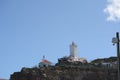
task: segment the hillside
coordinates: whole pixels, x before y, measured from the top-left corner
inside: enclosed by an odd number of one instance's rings
[[[58,63],[54,66],[46,66],[30,68],[22,68],[20,72],[15,72],[11,75],[10,80],[117,80],[117,67],[112,67],[114,66],[109,67],[101,64],[102,65],[96,65],[98,66],[94,65],[97,63],[108,62],[106,63],[116,62],[116,57],[109,57],[111,58],[96,59],[94,60],[90,63],[83,63],[73,62],[75,63],[65,62],[67,61],[63,58],[62,60],[58,60]]]
[[[111,71],[111,69],[105,70],[107,69],[92,68],[88,68],[72,67],[61,67],[55,66],[57,67],[52,66],[54,67],[50,67],[36,68],[21,68],[23,69],[19,72],[14,72],[16,73],[12,74],[10,80],[106,80],[104,79],[109,80],[117,80],[117,71],[112,69]]]

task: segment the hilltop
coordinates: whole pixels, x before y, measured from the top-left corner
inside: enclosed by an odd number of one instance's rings
[[[78,52],[77,54],[78,49],[77,51],[77,46],[73,41],[72,44],[70,46],[70,52],[69,56],[63,57],[58,59],[58,62],[54,65],[52,65],[52,62],[44,58],[46,57],[44,55],[42,60],[38,65],[38,66],[31,68],[27,68],[23,67],[20,72],[15,72],[10,76],[10,80],[118,80],[116,79],[117,77],[117,57],[113,57],[107,58],[96,59],[92,61],[89,64],[88,62],[85,58],[81,58],[77,56]]]
[[[72,63],[67,63],[67,64],[63,62],[62,61],[59,65],[59,59],[58,62],[55,66],[47,66],[28,68],[23,67],[20,72],[15,72],[11,75],[10,80],[106,80],[104,79],[109,80],[117,80],[117,69],[111,66],[111,67],[104,65],[99,65],[95,63],[97,63],[103,61],[101,62],[108,61],[106,62],[111,62],[111,60],[114,61],[115,56],[114,58],[110,58],[112,57],[108,58],[98,59],[91,61],[93,62],[82,64],[78,64],[71,62]],[[63,64],[65,65],[62,65]]]

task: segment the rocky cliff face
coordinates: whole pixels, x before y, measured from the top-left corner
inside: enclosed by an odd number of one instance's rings
[[[117,70],[109,69],[101,69],[93,68],[95,69],[91,68],[87,68],[73,67],[68,67],[52,66],[54,67],[50,67],[34,68],[21,68],[23,69],[19,72],[16,72],[11,75],[10,80],[117,80]]]

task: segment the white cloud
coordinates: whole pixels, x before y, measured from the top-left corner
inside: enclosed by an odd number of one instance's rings
[[[108,13],[109,16],[107,18],[108,21],[120,21],[120,0],[106,0],[108,1],[108,5],[107,6],[104,10],[105,13]]]

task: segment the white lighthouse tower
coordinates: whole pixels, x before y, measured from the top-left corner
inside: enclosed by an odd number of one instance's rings
[[[72,43],[70,46],[70,56],[68,57],[70,57],[72,61],[78,61],[77,53],[78,53],[77,49],[77,45],[73,42]]]

